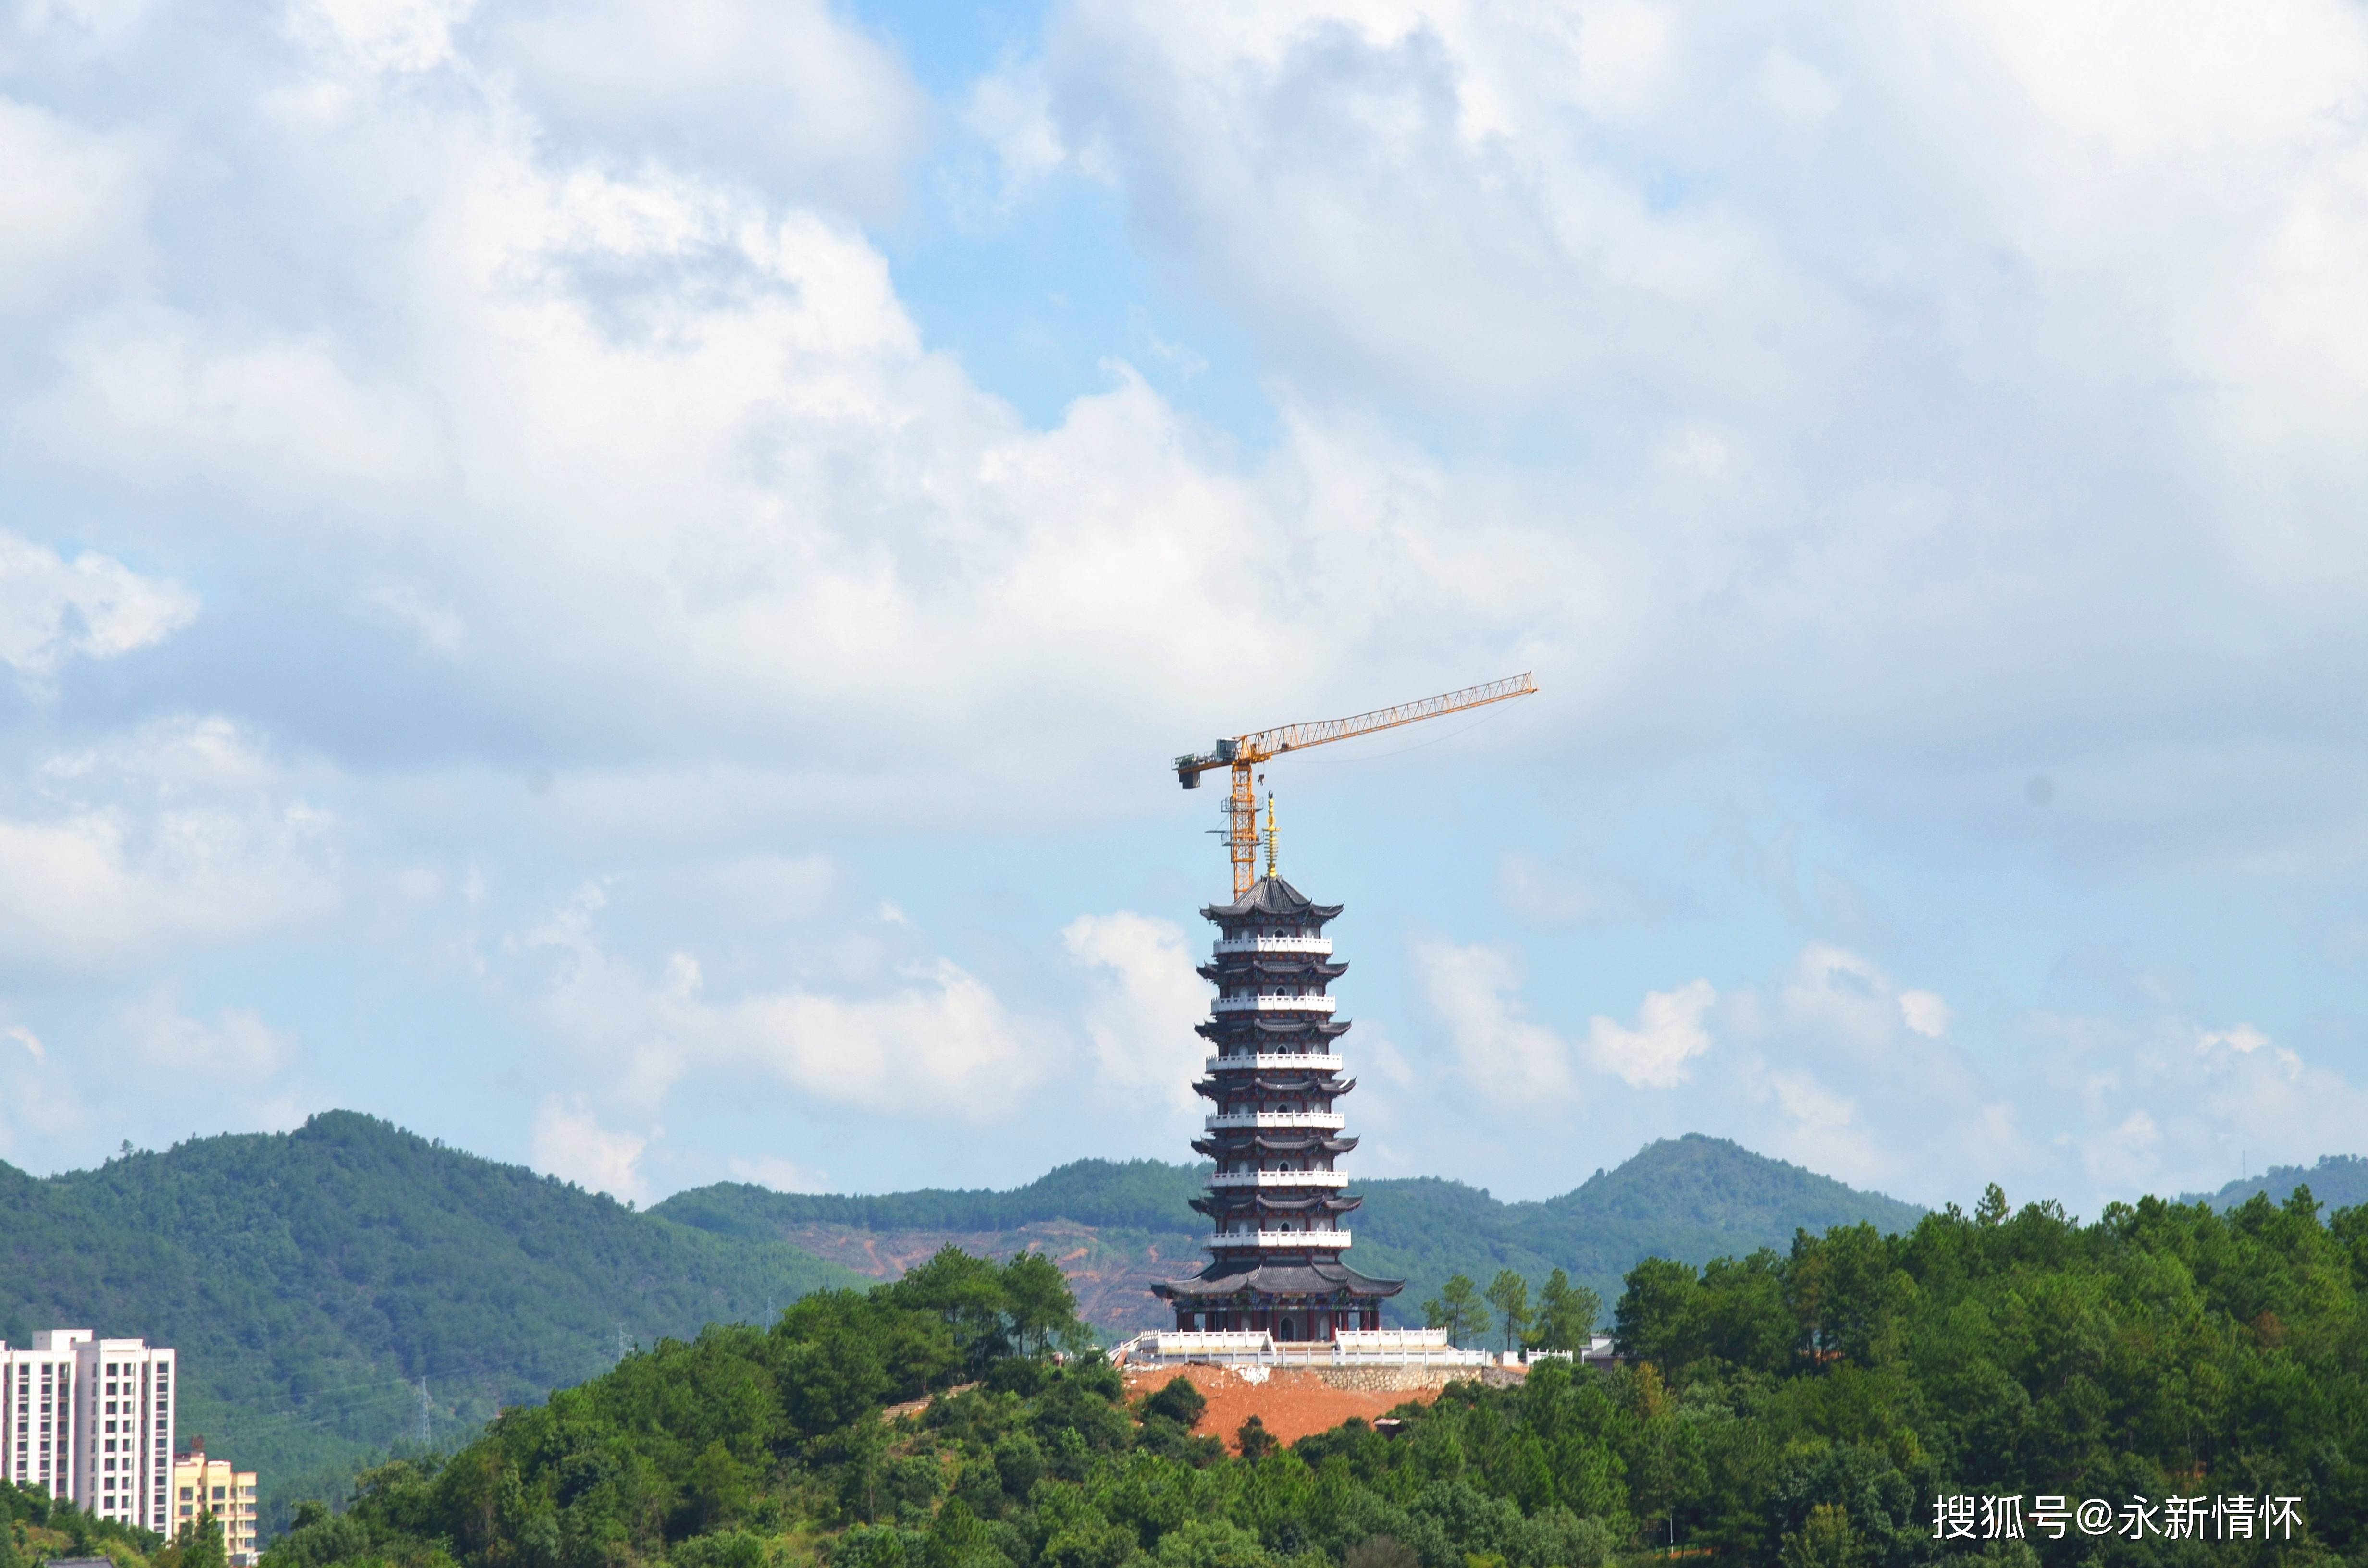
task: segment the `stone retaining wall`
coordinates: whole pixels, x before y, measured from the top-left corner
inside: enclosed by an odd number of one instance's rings
[[[1472,1376],[1477,1369],[1383,1365],[1306,1369],[1306,1374],[1326,1386],[1346,1390],[1385,1392],[1441,1389],[1450,1381]]]

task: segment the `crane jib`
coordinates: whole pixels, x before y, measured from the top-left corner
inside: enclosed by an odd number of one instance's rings
[[[1532,673],[1524,674],[1403,704],[1338,719],[1286,725],[1217,740],[1209,753],[1178,756],[1172,763],[1182,789],[1200,789],[1202,771],[1229,767],[1234,774],[1226,836],[1235,873],[1235,897],[1246,896],[1253,883],[1257,838],[1250,774],[1254,765],[1287,752],[1371,733],[1536,692]]]

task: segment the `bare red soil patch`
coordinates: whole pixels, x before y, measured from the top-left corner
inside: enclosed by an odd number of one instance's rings
[[[1252,1415],[1258,1415],[1268,1431],[1283,1443],[1338,1426],[1354,1416],[1372,1421],[1405,1403],[1431,1403],[1441,1392],[1437,1388],[1386,1391],[1363,1391],[1335,1388],[1322,1381],[1315,1372],[1294,1369],[1271,1369],[1263,1382],[1253,1382],[1230,1368],[1192,1365],[1185,1368],[1128,1369],[1124,1374],[1130,1398],[1157,1390],[1179,1374],[1188,1377],[1208,1402],[1195,1432],[1223,1438],[1230,1449],[1237,1448],[1236,1432]]]

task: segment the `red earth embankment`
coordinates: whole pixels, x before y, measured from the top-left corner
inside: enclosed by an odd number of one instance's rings
[[[1440,1386],[1388,1390],[1332,1387],[1316,1370],[1271,1369],[1258,1382],[1233,1368],[1196,1365],[1182,1368],[1127,1369],[1124,1373],[1129,1399],[1156,1391],[1178,1375],[1187,1376],[1208,1403],[1195,1431],[1220,1437],[1235,1449],[1237,1429],[1255,1414],[1267,1430],[1283,1444],[1337,1426],[1354,1416],[1370,1421],[1404,1403],[1435,1402]]]

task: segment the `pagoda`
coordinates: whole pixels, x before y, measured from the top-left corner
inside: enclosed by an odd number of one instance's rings
[[[1403,1281],[1365,1277],[1341,1261],[1352,1240],[1341,1219],[1360,1205],[1335,1162],[1354,1147],[1337,1103],[1355,1086],[1343,1077],[1335,1042],[1349,1028],[1326,987],[1346,971],[1322,930],[1344,907],[1315,903],[1276,874],[1269,835],[1268,872],[1233,903],[1201,910],[1219,930],[1211,960],[1198,971],[1218,988],[1211,1017],[1197,1028],[1215,1048],[1195,1089],[1212,1103],[1195,1150],[1215,1163],[1204,1195],[1192,1205],[1213,1221],[1210,1262],[1195,1276],[1153,1286],[1154,1292],[1173,1304],[1178,1331],[1263,1331],[1278,1341],[1329,1341],[1340,1331],[1380,1328],[1380,1301],[1403,1290]]]

